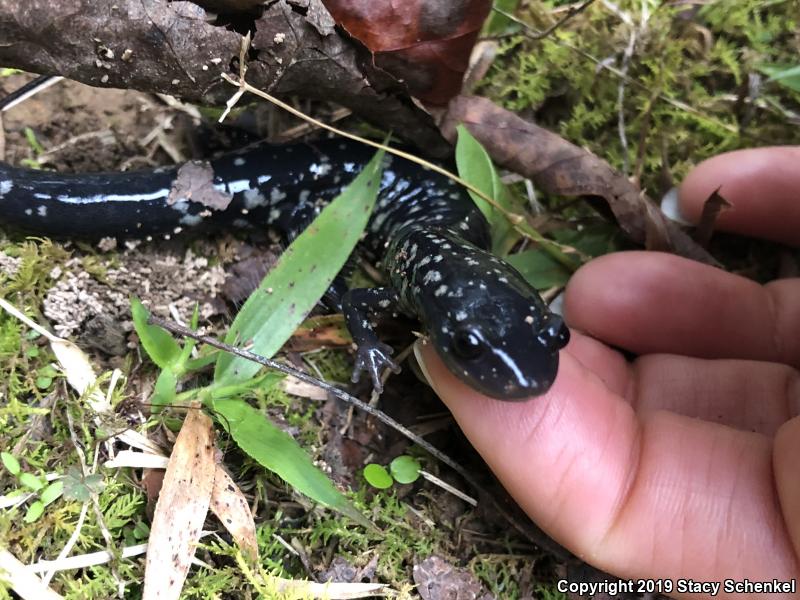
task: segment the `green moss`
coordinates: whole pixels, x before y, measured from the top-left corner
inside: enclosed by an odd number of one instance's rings
[[[688,8],[627,1],[618,4],[636,25],[642,22],[641,8],[646,5],[651,12],[645,28],[638,28],[636,43],[628,65],[629,82],[624,85],[622,111],[628,146],[626,151],[619,136],[619,95],[621,78],[598,66],[587,55],[620,70],[632,29],[599,2],[548,37],[537,41],[518,34],[500,44],[501,55],[483,84],[482,91],[507,107],[555,130],[575,144],[589,148],[617,168],[633,173],[639,160],[642,184],[655,194],[664,186],[661,177],[663,160],[675,179],[683,177],[692,165],[712,155],[737,148],[770,143],[800,143],[800,131],[786,124],[786,117],[770,104],[796,106],[800,95],[773,82],[763,84],[756,108],[737,100],[747,90],[748,74],[755,74],[763,63],[797,64],[794,36],[798,24],[790,1],[743,0],[735,3],[720,0],[705,5],[694,15]],[[535,25],[547,11],[547,4],[534,2],[520,18]]]

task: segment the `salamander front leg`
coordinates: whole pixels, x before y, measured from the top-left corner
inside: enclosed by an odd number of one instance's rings
[[[372,379],[374,388],[379,394],[382,390],[382,384],[380,378],[381,369],[386,366],[396,373],[400,371],[400,367],[392,360],[391,356],[393,349],[379,340],[370,321],[370,314],[389,311],[395,306],[398,300],[397,292],[390,288],[351,289],[342,298],[342,310],[344,314],[346,325],[357,347],[355,365],[352,377],[353,383],[359,380],[361,371],[366,371]]]

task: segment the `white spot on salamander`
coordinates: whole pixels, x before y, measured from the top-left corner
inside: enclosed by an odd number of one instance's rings
[[[437,282],[441,281],[442,277],[440,271],[431,270],[426,272],[423,278],[422,283],[426,285]]]
[[[315,163],[310,165],[309,170],[313,174],[315,179],[327,175],[331,170],[331,164],[324,162],[318,163],[320,164]]]
[[[43,205],[39,205],[41,206],[38,206],[37,211],[38,216],[42,217],[46,217],[47,215],[47,206]]]
[[[448,287],[445,285],[441,285],[435,290],[434,295],[434,296],[439,297],[447,293]]]
[[[183,225],[189,227],[193,227],[199,225],[203,219],[202,214],[195,215],[191,214],[186,214],[180,218],[179,222]]]
[[[270,200],[273,202],[277,202],[283,200],[288,196],[277,186],[271,189],[270,196]]]
[[[267,203],[267,199],[261,191],[257,189],[247,189],[243,195],[245,208],[249,210],[261,206],[265,206]]]
[[[238,167],[244,166],[246,164],[246,160],[242,157],[238,157],[233,160],[233,164]]]
[[[455,314],[455,320],[458,321],[463,321],[467,319],[467,313],[463,311],[457,311]]]
[[[13,188],[13,184],[11,180],[4,180],[0,182],[0,199],[6,194],[10,192]]]
[[[31,216],[33,212],[31,208],[29,208],[24,211],[26,215]]]

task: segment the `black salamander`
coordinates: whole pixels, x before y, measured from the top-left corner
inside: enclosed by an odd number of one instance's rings
[[[396,369],[389,347],[379,341],[370,323],[370,314],[398,310],[420,320],[439,355],[452,373],[470,386],[496,399],[517,400],[544,393],[556,377],[559,350],[567,343],[569,334],[561,318],[549,311],[534,289],[508,264],[489,253],[489,228],[486,220],[462,188],[447,179],[402,159],[387,159],[376,204],[363,244],[369,258],[377,261],[388,276],[387,287],[349,290],[339,297],[346,323],[358,347],[354,377],[366,370],[380,389],[379,372],[385,366]],[[214,187],[231,201],[223,211],[184,196],[175,185],[178,168],[162,168],[148,171],[89,174],[61,174],[13,167],[0,162],[0,224],[55,237],[145,236],[171,234],[208,225],[243,227],[267,224],[291,241],[373,156],[371,150],[359,144],[330,140],[307,145],[261,146],[224,156],[211,162]]]

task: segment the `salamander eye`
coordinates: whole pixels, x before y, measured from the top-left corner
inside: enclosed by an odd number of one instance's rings
[[[452,344],[454,353],[461,358],[466,359],[475,359],[483,353],[484,349],[484,344],[479,333],[471,329],[457,329],[454,334]]]

